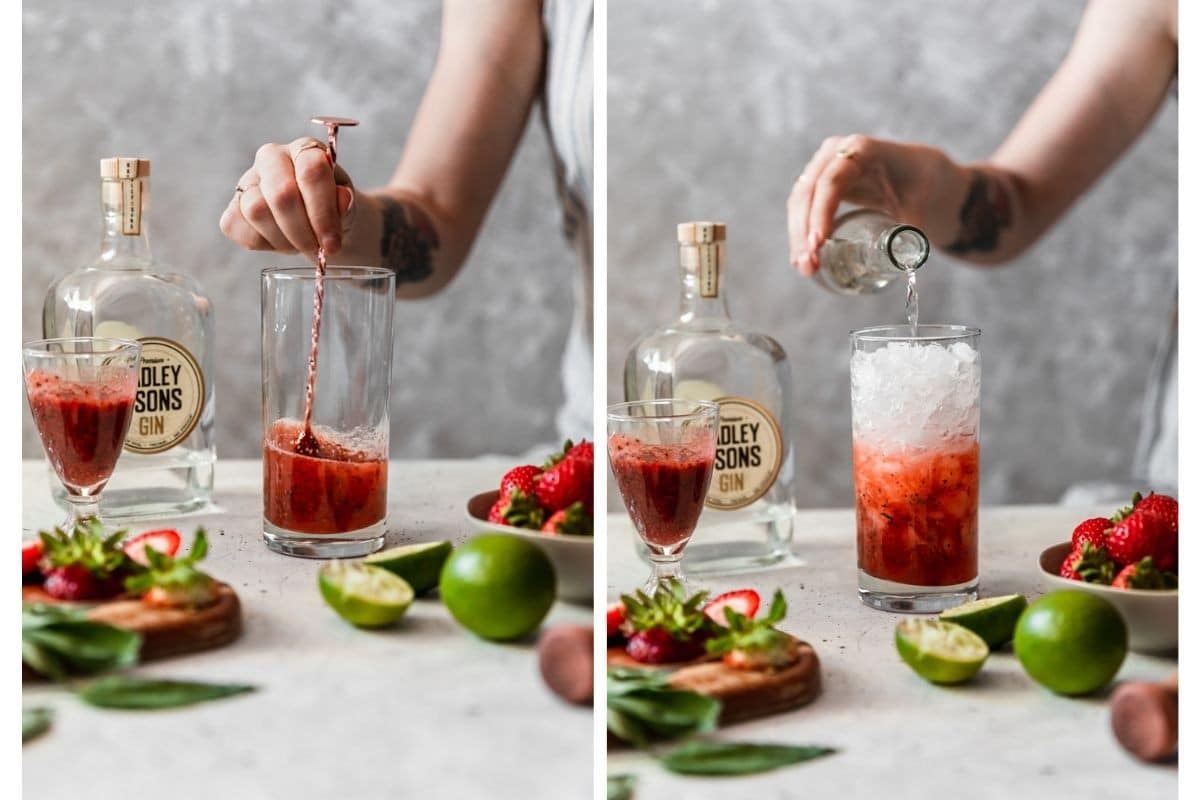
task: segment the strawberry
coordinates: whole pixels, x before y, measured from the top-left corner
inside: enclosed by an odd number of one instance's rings
[[[564,509],[554,512],[540,529],[545,533],[589,536],[593,534],[592,526],[592,519],[585,513],[582,502],[576,502]]]
[[[544,521],[545,511],[538,504],[536,499],[515,488],[510,495],[499,497],[489,511],[488,518],[489,523],[508,525],[536,530],[540,530]]]
[[[572,459],[564,459],[542,473],[537,482],[536,491],[536,498],[542,506],[551,511],[558,511],[578,502],[586,504],[591,499],[593,475],[593,470],[580,460]]]
[[[608,606],[607,611],[607,636],[610,643],[615,641],[624,639],[622,628],[625,622],[625,608],[622,602],[617,602]]]
[[[1159,518],[1161,526],[1158,543],[1153,554],[1156,566],[1161,570],[1172,571],[1176,569],[1178,562],[1178,501],[1166,495],[1152,493],[1144,499],[1139,500],[1135,494],[1135,510]]]
[[[591,512],[594,465],[594,449],[590,443],[585,441],[576,446],[568,439],[561,452],[552,455],[544,465],[542,474],[538,477],[535,491],[539,503],[549,511],[557,511],[577,502],[582,502],[587,513]]]
[[[1113,526],[1113,522],[1109,519],[1101,517],[1087,519],[1074,528],[1071,539],[1072,550],[1080,550],[1082,542],[1086,541],[1098,547],[1104,546],[1107,532]]]
[[[144,547],[143,552],[148,562],[147,569],[125,581],[125,587],[129,592],[141,595],[143,601],[152,606],[177,608],[182,607],[195,608],[209,605],[217,599],[217,583],[212,577],[196,568],[195,564],[207,555],[208,547],[206,533],[202,527],[196,531],[191,549],[186,556],[174,557],[162,553],[153,547]]]
[[[54,597],[67,601],[104,599],[120,594],[122,578],[138,567],[124,552],[120,545],[124,530],[106,535],[102,525],[96,519],[86,523],[77,524],[70,533],[57,528],[52,533],[40,532],[39,537],[44,551],[39,565],[46,576],[45,589]]]
[[[502,477],[499,489],[501,498],[507,498],[514,490],[518,490],[524,494],[530,496],[534,494],[536,477],[542,473],[541,468],[533,465],[523,465],[512,468]]]
[[[1083,541],[1080,548],[1072,550],[1061,565],[1059,575],[1065,578],[1093,583],[1110,584],[1116,568],[1107,550],[1102,546],[1096,546],[1087,541]]]
[[[695,659],[704,653],[703,643],[695,640],[680,641],[664,628],[653,628],[633,633],[625,647],[627,654],[638,662],[650,664],[675,663]]]
[[[726,607],[731,608],[747,618],[754,618],[760,605],[760,597],[757,592],[752,589],[740,589],[722,594],[707,603],[704,608],[704,613],[718,625],[727,626],[728,622],[725,612]]]
[[[147,566],[148,562],[144,552],[147,547],[151,547],[168,556],[174,556],[178,551],[181,539],[179,533],[173,529],[160,529],[141,533],[126,542],[123,547],[125,553],[135,562],[143,566]]]
[[[1160,547],[1160,539],[1164,527],[1159,517],[1135,509],[1126,514],[1123,512],[1114,517],[1115,523],[1108,536],[1106,544],[1110,555],[1117,564],[1124,566],[1136,563],[1146,556],[1153,556]]]
[[[641,591],[621,597],[625,619],[623,627],[629,638],[626,651],[630,656],[645,663],[665,663],[690,660],[703,654],[705,643],[718,628],[701,609],[707,597],[706,591],[687,597],[681,584],[673,582],[657,587],[652,597]]]
[[[1113,588],[1130,589],[1163,589],[1168,588],[1168,581],[1163,572],[1156,568],[1154,560],[1151,556],[1147,556],[1136,563],[1130,564],[1121,569],[1112,583]]]
[[[36,572],[38,567],[38,563],[42,556],[43,550],[43,544],[40,539],[24,542],[22,546],[22,576],[28,576]]]
[[[43,589],[55,599],[71,602],[77,602],[104,598],[110,595],[104,581],[96,578],[88,567],[79,563],[51,568],[47,573]]]

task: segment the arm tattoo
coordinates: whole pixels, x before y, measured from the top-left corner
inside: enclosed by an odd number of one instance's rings
[[[961,226],[955,241],[946,248],[952,253],[965,254],[975,251],[988,252],[997,248],[1003,230],[1012,224],[1012,212],[1007,191],[999,182],[981,171],[974,170],[969,190],[959,214]]]
[[[383,265],[393,270],[396,276],[396,284],[420,282],[428,279],[433,273],[433,255],[439,245],[438,236],[427,216],[416,206],[407,206],[391,197],[383,197],[382,202],[382,231],[380,243],[380,254],[383,260]]]

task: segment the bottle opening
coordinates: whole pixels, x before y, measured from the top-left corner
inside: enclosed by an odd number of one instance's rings
[[[913,271],[922,266],[928,257],[929,245],[927,238],[919,229],[911,226],[903,225],[896,227],[891,233],[888,239],[887,246],[888,254],[897,267],[906,271]]]

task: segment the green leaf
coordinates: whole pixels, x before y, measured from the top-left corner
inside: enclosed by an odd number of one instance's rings
[[[608,708],[606,717],[608,730],[619,739],[642,748],[648,746],[652,737],[652,732],[644,725],[636,719],[612,708]]]
[[[137,663],[142,638],[135,633],[113,626],[88,620],[79,610],[69,610],[47,605],[31,605],[23,608],[22,619],[22,659],[28,666],[43,675],[60,681],[70,672],[94,673],[127,667]]]
[[[111,676],[91,682],[79,692],[79,697],[89,704],[100,707],[130,710],[152,710],[174,708],[218,699],[253,691],[255,687],[243,684],[219,684],[163,679]]]
[[[745,775],[768,771],[835,753],[833,749],[826,747],[744,743],[693,741],[682,745],[663,756],[660,761],[664,767],[673,772],[689,775]]]
[[[622,774],[623,775],[611,775],[607,777],[607,783],[606,796],[607,800],[632,800],[633,796],[633,791],[636,780],[635,776]]]
[[[52,709],[43,707],[37,707],[22,710],[22,743],[33,740],[47,731],[52,724],[54,713]]]

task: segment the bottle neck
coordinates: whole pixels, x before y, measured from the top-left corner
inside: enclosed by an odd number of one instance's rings
[[[687,323],[700,320],[730,321],[730,316],[723,284],[723,274],[724,264],[719,267],[714,291],[702,291],[700,278],[697,273],[686,268],[681,268],[680,321]]]
[[[149,180],[146,176],[128,179],[114,179],[104,178],[101,183],[102,219],[103,231],[100,254],[94,266],[116,269],[147,269],[152,263],[151,250],[146,215],[149,205]]]

